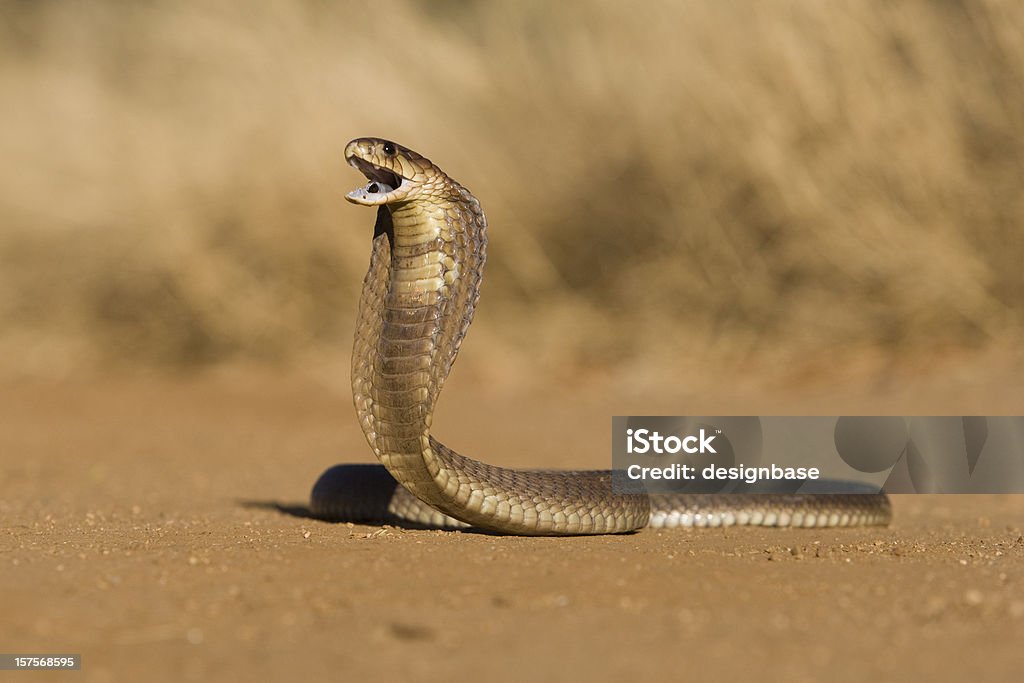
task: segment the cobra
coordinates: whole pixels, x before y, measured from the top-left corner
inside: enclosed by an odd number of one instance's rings
[[[886,495],[843,494],[823,495],[734,494],[620,495],[612,492],[610,471],[517,470],[499,467],[462,456],[438,441],[431,432],[433,410],[475,314],[486,260],[487,222],[477,198],[421,154],[390,141],[369,137],[352,140],[344,149],[347,162],[365,175],[369,183],[347,194],[349,202],[377,209],[369,268],[362,286],[352,359],[352,390],[359,423],[380,465],[340,465],[326,471],[313,487],[310,508],[320,518],[447,527],[470,526],[500,533],[527,535],[576,535],[630,532],[645,527],[719,526],[736,524],[809,527],[888,523],[892,514]]]

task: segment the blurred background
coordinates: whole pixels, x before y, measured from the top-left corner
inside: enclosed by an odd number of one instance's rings
[[[342,194],[364,182],[341,158],[346,140],[367,135],[391,138],[429,157],[478,196],[491,222],[490,256],[480,313],[459,365],[492,382],[547,382],[599,376],[638,385],[669,382],[666,371],[717,378],[739,372],[800,378],[873,377],[904,367],[939,375],[948,367],[992,373],[1002,382],[1021,367],[1016,347],[1024,317],[1024,4],[1015,0],[794,2],[410,2],[4,3],[0,40],[0,157],[0,376],[65,378],[111,373],[187,373],[234,366],[329,374],[344,386],[357,294],[368,259],[374,213],[345,203]]]

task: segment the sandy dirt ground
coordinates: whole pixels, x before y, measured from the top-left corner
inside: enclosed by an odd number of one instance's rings
[[[892,527],[861,530],[754,530],[650,531],[615,537],[538,539],[323,523],[303,515],[308,490],[319,473],[333,463],[366,461],[369,456],[345,390],[291,377],[219,377],[192,380],[136,379],[54,384],[8,382],[0,390],[0,652],[81,653],[82,672],[2,673],[2,680],[479,680],[627,680],[757,676],[753,680],[1018,680],[1024,663],[1024,496],[899,496]],[[435,430],[450,446],[492,462],[515,466],[607,467],[611,414],[685,413],[694,400],[645,396],[613,400],[600,390],[570,396],[504,393],[478,385],[470,376],[443,399]],[[788,404],[755,399],[730,403],[733,413],[806,412],[823,404],[811,393]],[[899,411],[900,400],[873,402],[867,396],[828,404],[842,413]],[[922,414],[945,406],[924,401]]]

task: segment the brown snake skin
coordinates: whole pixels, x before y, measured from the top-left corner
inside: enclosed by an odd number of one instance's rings
[[[875,494],[799,495],[760,494],[674,495],[613,495],[609,471],[521,471],[494,466],[459,455],[436,440],[430,432],[434,406],[470,325],[479,296],[487,244],[485,216],[476,197],[423,156],[397,144],[377,138],[359,138],[346,145],[345,157],[371,181],[346,195],[351,203],[378,207],[370,266],[363,285],[352,359],[352,384],[356,411],[365,436],[383,468],[373,465],[336,466],[324,473],[313,489],[310,508],[317,517],[354,521],[406,522],[427,526],[471,526],[501,533],[528,535],[578,535],[628,532],[647,526],[715,526],[735,524],[806,527],[888,523],[891,515],[887,496]]]

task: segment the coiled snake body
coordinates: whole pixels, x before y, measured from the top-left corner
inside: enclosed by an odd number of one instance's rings
[[[356,521],[404,521],[431,526],[471,526],[503,533],[530,535],[572,535],[628,532],[646,526],[713,526],[735,524],[782,526],[833,526],[887,523],[891,513],[885,495],[779,495],[775,494],[661,495],[614,495],[609,471],[526,471],[501,468],[461,456],[437,441],[430,433],[433,408],[471,323],[478,298],[486,250],[486,220],[477,198],[424,157],[395,143],[375,138],[359,138],[346,145],[345,157],[371,181],[346,195],[351,203],[378,207],[370,266],[363,285],[352,359],[352,390],[360,426],[382,466],[344,465],[331,468],[315,483],[310,510],[318,517]]]

